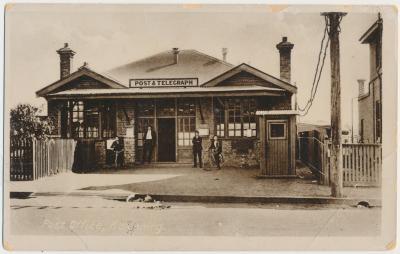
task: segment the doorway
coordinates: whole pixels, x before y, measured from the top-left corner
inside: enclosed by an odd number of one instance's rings
[[[176,160],[176,150],[175,152],[176,146],[175,123],[175,118],[159,118],[158,120],[157,118],[158,128],[158,161],[161,162],[175,162]]]
[[[288,136],[288,120],[267,120],[266,143],[266,169],[269,175],[289,175],[289,154],[288,147],[289,149]]]

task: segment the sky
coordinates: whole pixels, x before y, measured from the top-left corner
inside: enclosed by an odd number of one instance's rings
[[[84,62],[88,62],[90,68],[101,73],[120,65],[175,47],[183,49],[195,49],[218,58],[222,57],[221,48],[228,48],[227,61],[235,65],[246,63],[279,78],[279,53],[275,46],[285,35],[294,45],[291,64],[292,72],[292,81],[298,88],[297,101],[302,108],[308,100],[325,24],[320,12],[330,8],[310,7],[273,7],[264,5],[250,6],[218,6],[184,5],[156,6],[110,5],[13,5],[7,7],[6,16],[5,64],[6,70],[6,97],[11,107],[21,103],[31,103],[37,106],[45,105],[45,99],[36,97],[34,92],[59,79],[59,55],[55,52],[67,42],[76,53],[73,62],[73,71],[80,67]],[[359,42],[359,38],[377,19],[378,9],[350,9],[347,15],[342,19],[340,38],[340,54],[342,97],[342,126],[349,129],[351,125],[351,100],[358,95],[358,86],[357,79],[369,79],[369,46]],[[299,118],[300,122],[330,123],[330,60],[329,49],[315,101],[307,116]],[[354,100],[354,122],[357,123],[357,100]]]

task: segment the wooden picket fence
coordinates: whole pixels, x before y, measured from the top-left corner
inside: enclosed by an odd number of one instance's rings
[[[46,139],[42,140],[30,139],[23,139],[11,138],[11,150],[10,180],[14,181],[23,180],[35,180],[43,177],[57,174],[61,172],[71,171],[74,160],[74,154],[76,143],[73,139]]]
[[[343,144],[343,162],[344,184],[346,186],[381,186],[382,164],[382,149],[380,144]]]
[[[15,181],[21,180],[22,181],[29,180],[33,180],[33,176],[32,172],[33,166],[33,143],[32,139],[21,139],[17,137],[11,137],[10,142],[10,180]]]
[[[381,186],[382,164],[382,148],[381,144],[342,144],[343,149],[342,150],[343,155],[342,159],[343,175],[343,186]],[[318,146],[317,149],[312,148],[311,151],[317,151],[318,153],[308,157],[312,160],[308,160],[306,156],[301,157],[301,160],[319,172],[318,177],[321,184],[329,185],[331,181],[332,177],[330,169],[331,162],[330,161],[330,142],[326,141],[322,142],[312,142],[312,146]],[[309,147],[310,143],[308,140],[307,144]]]

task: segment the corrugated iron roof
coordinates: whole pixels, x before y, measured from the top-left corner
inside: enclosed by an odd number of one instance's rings
[[[150,88],[129,88],[107,89],[75,89],[63,91],[55,93],[49,95],[100,95],[123,94],[157,94],[192,93],[215,92],[230,92],[261,91],[280,92],[284,92],[285,90],[280,88],[276,88],[256,86],[224,86],[218,87],[186,87]]]
[[[177,94],[189,93],[188,97],[195,97],[201,94],[212,96],[212,93],[218,93],[218,96],[228,96],[229,92],[232,96],[240,96],[243,91],[247,96],[270,95],[282,95],[287,91],[294,93],[296,91],[296,87],[269,75],[245,64],[235,67],[231,64],[195,50],[180,50],[177,62],[173,50],[169,50],[119,67],[113,69],[103,74],[99,74],[89,69],[86,64],[77,71],[62,79],[38,91],[37,95],[46,97],[49,96],[54,98],[71,96],[82,97],[100,97],[108,95],[116,97],[122,97],[127,95],[131,97],[136,97],[159,94],[167,94],[170,98]],[[201,86],[211,80],[215,81],[216,77],[220,79],[241,71],[247,72],[273,84],[273,86],[252,85],[222,86]],[[163,79],[194,78],[195,76],[198,80],[198,87],[162,87],[128,88],[130,79]],[[82,89],[69,88],[69,90],[62,91],[58,88],[75,79],[83,75],[87,75],[109,85],[111,89],[88,88]]]
[[[105,72],[105,74],[110,76],[127,86],[129,85],[129,79],[143,79],[166,78],[187,78],[198,77],[200,85],[201,84],[221,74],[234,67],[233,65],[229,63],[192,49],[179,50],[178,61],[176,64],[172,48],[171,49],[140,60],[136,61],[117,67]]]

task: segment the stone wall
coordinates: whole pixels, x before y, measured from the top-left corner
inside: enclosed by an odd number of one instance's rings
[[[210,132],[210,136],[214,134],[214,126],[213,109],[212,104],[213,106],[212,99],[210,98],[199,98],[197,102],[196,113],[196,129],[199,129],[204,127],[208,127]]]
[[[116,127],[116,132],[118,137],[125,137],[127,134],[127,128],[132,128],[135,122],[134,111],[135,113],[134,102],[122,101],[117,104],[117,109],[116,114],[117,118]],[[134,131],[133,133],[128,133],[128,135],[134,135]]]
[[[134,165],[136,152],[135,151],[135,138],[125,137],[123,142],[124,144],[124,165],[127,166],[132,166]]]
[[[260,142],[259,138],[221,138],[222,141],[224,161],[223,166],[247,168],[259,167],[261,153],[260,146]],[[214,134],[214,129],[213,114],[212,109],[213,107],[211,98],[201,98],[201,106],[204,122],[208,124],[209,130],[209,136],[203,136],[203,161],[205,167],[211,167],[209,151],[207,151],[210,145],[210,140]],[[291,98],[289,94],[287,97],[270,97],[260,98],[258,102],[258,108],[264,110],[272,110],[291,109]],[[202,125],[200,113],[198,107],[197,112],[196,127],[201,129]]]
[[[288,94],[287,96],[281,97],[270,97],[260,98],[258,102],[258,109],[263,110],[290,110],[291,108],[291,96]]]
[[[258,168],[260,160],[260,141],[257,139],[223,139],[222,142],[222,153],[224,158],[224,162],[222,166],[230,167],[249,168]],[[207,151],[210,144],[210,139],[203,139],[203,147],[205,148],[203,151],[203,159],[205,167],[214,167],[211,164],[209,152]]]
[[[116,116],[117,116],[116,129],[117,136],[123,138],[124,148],[124,162],[125,166],[130,166],[134,165],[136,152],[135,151],[135,133],[134,129],[135,123],[135,112],[134,103],[131,101],[122,101],[117,105],[117,109]]]
[[[96,166],[99,168],[101,168],[105,166],[106,162],[106,141],[102,141],[102,140],[100,141],[95,141],[95,146],[96,162]]]

